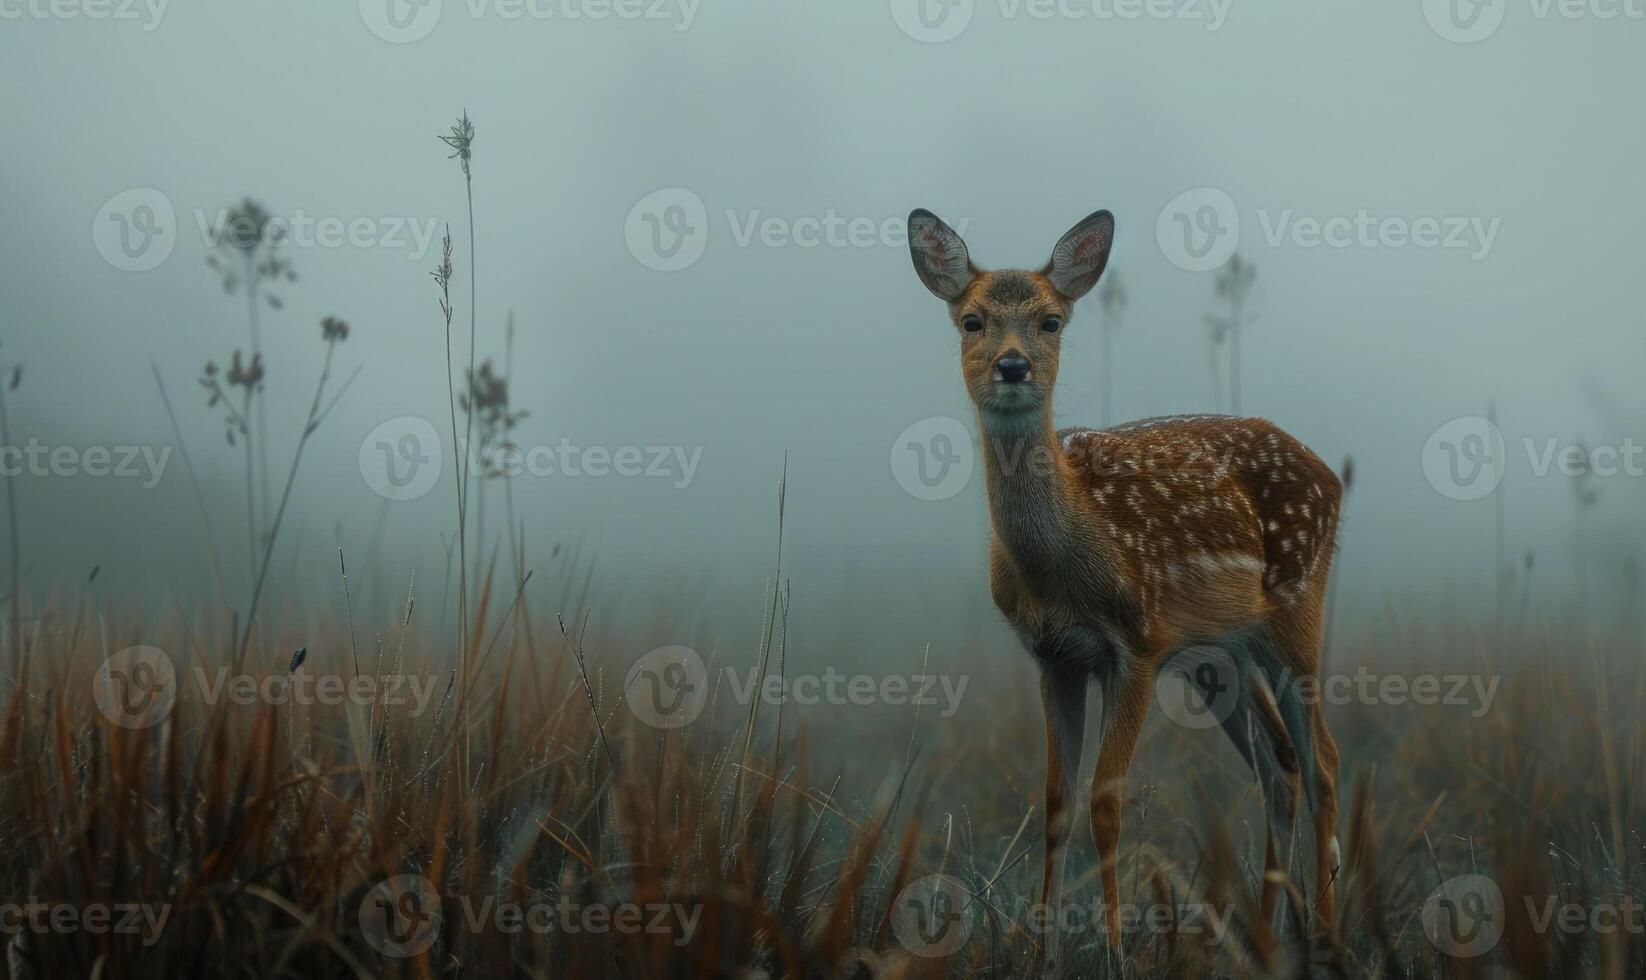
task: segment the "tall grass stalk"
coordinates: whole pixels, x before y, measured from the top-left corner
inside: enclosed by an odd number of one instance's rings
[[[471,640],[468,634],[467,559],[466,539],[467,509],[470,477],[467,458],[473,411],[466,413],[464,435],[460,445],[454,445],[457,461],[459,544],[459,618],[461,631],[459,655],[462,690],[469,689],[468,674],[472,657]],[[469,378],[474,377],[477,327],[477,291],[471,159],[475,130],[465,111],[449,135],[440,137],[452,151],[451,157],[458,160],[465,183],[469,237],[470,295]],[[470,760],[466,697],[461,697],[457,706],[456,724],[463,735],[462,770],[466,787]],[[450,341],[451,313],[448,293],[442,299],[445,308],[449,388],[454,384],[451,380]],[[441,282],[443,294],[450,274],[448,231],[444,265],[445,275]],[[456,444],[455,408],[453,408],[452,429]]]
[[[764,684],[772,650],[773,632],[778,613],[781,584],[787,469],[787,454],[785,451],[782,471],[777,489],[777,534],[775,568],[771,581],[769,602],[765,611],[763,631],[757,657],[758,668],[755,678],[755,690],[759,690]],[[753,697],[750,701],[745,727],[742,760],[735,786],[732,811],[734,819],[740,819],[744,782],[752,760],[752,745],[761,697]]]
[[[335,318],[328,317],[323,325],[326,352],[313,395],[289,469],[277,509],[269,531],[268,542],[257,570],[244,622],[238,657],[238,669],[243,670],[257,613],[274,552],[274,545],[283,524],[304,453],[313,435],[357,377],[364,366],[358,366],[328,403],[324,401],[336,347],[347,335],[348,326]]]
[[[11,582],[9,598],[10,638],[25,653],[20,681],[27,679],[27,662],[25,638],[22,633],[21,594],[21,546],[16,487],[16,474],[12,468],[7,468],[6,475],[10,576]],[[14,365],[9,373],[9,378],[0,378],[0,445],[13,446],[7,400],[7,394],[15,391],[21,382],[22,365]]]

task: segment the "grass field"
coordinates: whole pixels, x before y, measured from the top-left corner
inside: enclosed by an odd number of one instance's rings
[[[695,700],[679,718],[654,713],[637,694],[681,657],[654,656],[624,685],[648,639],[526,616],[480,600],[472,628],[477,651],[466,709],[448,658],[419,642],[417,624],[321,620],[250,646],[243,671],[209,651],[234,649],[233,627],[202,618],[141,624],[89,609],[45,609],[5,668],[11,684],[0,743],[0,894],[5,895],[11,976],[345,975],[736,976],[1018,976],[1034,968],[1045,933],[1038,898],[1042,739],[1031,666],[976,650],[944,664],[925,697],[874,674],[861,689],[793,686],[788,701],[749,694],[750,670],[798,681],[779,609],[763,651],[713,657],[670,690]],[[1224,738],[1154,710],[1127,788],[1120,899],[1129,925],[1117,963],[1095,923],[1096,877],[1088,835],[1077,834],[1064,925],[1067,975],[1628,976],[1642,973],[1639,820],[1646,748],[1638,635],[1523,622],[1494,650],[1488,625],[1404,620],[1391,611],[1338,640],[1323,690],[1344,757],[1340,919],[1329,933],[1310,914],[1312,899],[1290,884],[1282,922],[1262,923],[1255,911],[1263,827],[1251,780]],[[1437,916],[1454,916],[1456,946],[1432,939]]]

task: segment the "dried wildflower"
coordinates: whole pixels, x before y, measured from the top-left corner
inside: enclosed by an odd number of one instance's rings
[[[477,371],[468,374],[468,391],[459,396],[460,408],[475,420],[479,436],[480,458],[486,462],[485,471],[487,476],[507,476],[500,463],[504,453],[514,447],[507,441],[506,434],[528,415],[525,411],[510,411],[508,379],[497,373],[491,359],[486,359]]]
[[[340,318],[333,316],[326,316],[321,322],[323,340],[330,342],[339,342],[347,339],[349,332],[349,325]]]
[[[442,242],[442,258],[440,263],[431,274],[438,286],[443,292],[447,289],[452,272],[451,251],[451,239],[448,225],[445,231]]]
[[[271,244],[277,244],[283,239],[284,231],[278,226],[271,227],[272,215],[257,202],[246,196],[241,203],[228,211],[217,229],[219,240],[232,247],[244,251],[251,251],[267,240]]]
[[[227,378],[229,386],[243,387],[250,391],[259,387],[264,379],[265,374],[260,354],[253,354],[248,366],[242,364],[241,352],[237,349],[233,355]]]
[[[454,151],[449,158],[459,159],[462,171],[466,179],[471,177],[470,167],[472,142],[475,134],[475,128],[465,113],[452,128],[450,135],[438,137]]]
[[[214,230],[217,246],[224,255],[209,255],[206,260],[208,266],[220,274],[225,291],[232,293],[243,285],[254,292],[265,290],[271,283],[296,281],[297,275],[290,261],[282,257],[277,251],[286,244],[285,228],[260,204],[248,197],[224,213]],[[281,310],[283,303],[279,296],[264,291],[263,296],[272,308]]]

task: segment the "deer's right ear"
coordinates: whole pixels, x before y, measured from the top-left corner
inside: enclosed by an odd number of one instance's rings
[[[929,290],[940,299],[952,303],[962,296],[974,273],[965,243],[957,233],[932,213],[923,209],[917,209],[910,214],[907,227],[911,255],[917,274]]]

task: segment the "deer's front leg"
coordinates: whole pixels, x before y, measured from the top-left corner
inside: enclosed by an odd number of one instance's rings
[[[1118,672],[1106,686],[1103,732],[1092,785],[1091,826],[1100,864],[1104,903],[1111,951],[1118,955],[1120,948],[1120,918],[1117,859],[1125,778],[1132,760],[1138,737],[1147,714],[1155,677],[1150,668],[1135,662]]]
[[[1045,848],[1041,899],[1051,912],[1053,925],[1047,937],[1046,950],[1049,960],[1055,963],[1058,952],[1058,922],[1064,879],[1073,792],[1084,738],[1088,674],[1085,669],[1053,664],[1042,664],[1041,688],[1046,727]]]

